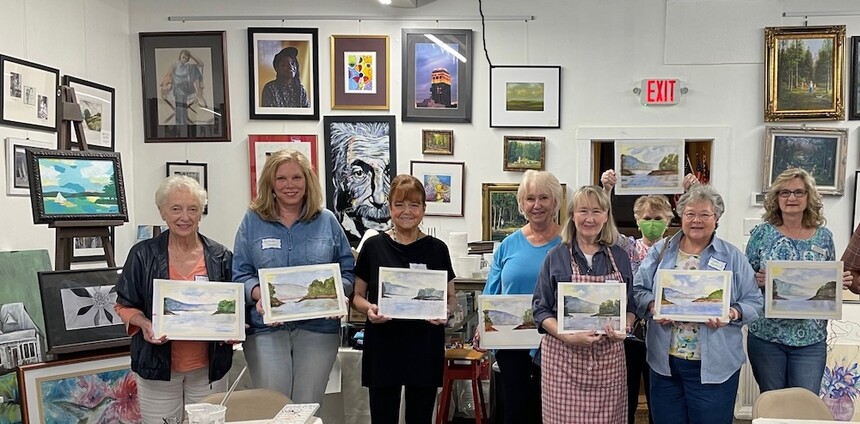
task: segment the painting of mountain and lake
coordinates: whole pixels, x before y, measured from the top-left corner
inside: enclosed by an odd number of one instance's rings
[[[605,333],[605,327],[610,326],[617,332],[624,334],[626,302],[627,298],[625,283],[607,282],[601,283],[572,283],[562,282],[558,283],[558,314],[557,319],[560,324],[558,332],[562,334],[586,331],[595,331],[601,334]]]
[[[448,275],[446,271],[437,270],[379,267],[378,305],[380,314],[390,318],[409,319],[447,319]]]
[[[706,322],[712,318],[719,318],[724,321],[729,321],[729,308],[732,273],[727,271],[680,270],[661,269],[657,271],[653,292],[656,297],[654,319],[658,320],[664,318],[684,322]]]
[[[615,188],[617,194],[631,195],[654,194],[671,194],[683,192],[684,152],[684,139],[656,139],[654,140],[617,140],[614,145],[615,157],[615,169],[617,173],[617,184]]]
[[[346,300],[343,288],[339,263],[260,269],[258,273],[261,293],[268,293],[262,297],[264,314],[263,319],[265,324],[347,315]]]
[[[153,309],[152,314],[153,330],[157,336],[165,335],[172,340],[222,341],[227,340],[245,340],[244,283],[182,281],[155,279],[153,283]]]
[[[769,318],[814,319],[841,319],[842,292],[841,285],[844,264],[840,261],[766,261],[765,307],[765,316]]]
[[[529,294],[519,295],[482,295],[478,297],[478,317],[480,337],[480,347],[486,349],[531,349],[539,347],[542,337],[537,328],[532,312],[532,303],[533,295]]]

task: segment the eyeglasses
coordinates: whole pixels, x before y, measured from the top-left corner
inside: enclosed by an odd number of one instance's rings
[[[682,215],[683,218],[689,221],[692,221],[698,218],[699,220],[704,221],[708,220],[716,216],[712,213],[698,213],[687,212]]]
[[[790,197],[792,194],[797,198],[801,198],[805,197],[808,193],[808,191],[807,190],[799,189],[793,190],[793,191],[785,189],[786,190],[779,190],[777,193],[779,197],[786,198]]]

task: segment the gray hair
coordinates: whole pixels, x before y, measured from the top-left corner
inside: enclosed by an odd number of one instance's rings
[[[695,184],[685,193],[681,196],[677,203],[676,210],[679,216],[682,216],[685,208],[690,203],[701,201],[707,201],[711,203],[713,207],[716,220],[719,220],[725,209],[725,205],[722,197],[711,185]]]
[[[549,193],[555,204],[551,217],[555,220],[560,208],[567,206],[562,204],[563,200],[563,189],[558,180],[551,172],[545,171],[527,170],[524,174],[516,195],[519,213],[527,219],[524,209],[524,205],[529,186],[533,186],[538,192]]]
[[[170,194],[177,190],[188,190],[196,199],[201,211],[207,203],[207,193],[194,178],[183,175],[173,175],[162,180],[155,193],[155,203],[160,211],[166,205]]]

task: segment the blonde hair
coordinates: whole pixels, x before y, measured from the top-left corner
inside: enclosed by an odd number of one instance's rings
[[[562,231],[562,240],[566,245],[571,246],[576,240],[575,209],[582,203],[589,200],[596,202],[599,208],[607,214],[607,219],[599,233],[596,242],[605,245],[613,245],[616,241],[618,232],[611,209],[611,202],[607,194],[601,187],[590,185],[582,187],[575,192],[568,207],[568,220],[564,224]]]
[[[274,186],[277,170],[282,164],[292,162],[298,165],[305,179],[305,191],[303,195],[303,213],[299,219],[301,221],[309,221],[322,211],[323,198],[319,180],[310,163],[304,155],[294,149],[285,149],[272,153],[267,160],[259,176],[257,196],[249,207],[267,221],[277,221],[279,218],[277,201],[274,195]]]
[[[560,209],[562,207],[563,191],[562,187],[558,180],[551,172],[543,171],[527,170],[524,174],[521,182],[518,188],[516,197],[518,206],[518,210],[521,215],[527,219],[524,206],[528,190],[531,185],[537,192],[548,193],[554,202],[554,206],[552,213],[553,220],[556,220]]]
[[[633,206],[633,210],[635,219],[638,220],[643,216],[645,211],[649,210],[653,213],[662,216],[668,223],[674,216],[671,205],[665,195],[660,195],[652,194],[642,196],[636,199]]]
[[[800,178],[803,182],[807,191],[807,203],[806,208],[803,213],[802,225],[806,227],[816,227],[825,225],[826,219],[822,211],[823,205],[821,194],[817,190],[814,178],[806,171],[800,168],[789,168],[781,173],[773,182],[769,188],[765,196],[764,204],[765,211],[762,216],[763,220],[775,226],[783,225],[782,212],[779,207],[778,200],[778,192],[783,189],[784,185],[794,178]]]

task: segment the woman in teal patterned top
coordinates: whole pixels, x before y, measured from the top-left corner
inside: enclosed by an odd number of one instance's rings
[[[816,188],[814,179],[804,169],[792,168],[780,173],[766,194],[764,205],[763,223],[753,229],[746,250],[746,255],[756,274],[756,279],[760,287],[764,287],[767,260],[814,261],[836,261],[832,234],[825,226],[821,197]],[[762,392],[790,387],[803,387],[818,395],[826,360],[827,320],[813,319],[789,319],[767,318],[762,317],[749,325],[748,353],[754,376]],[[846,272],[843,278],[843,285],[851,285],[850,273]]]

